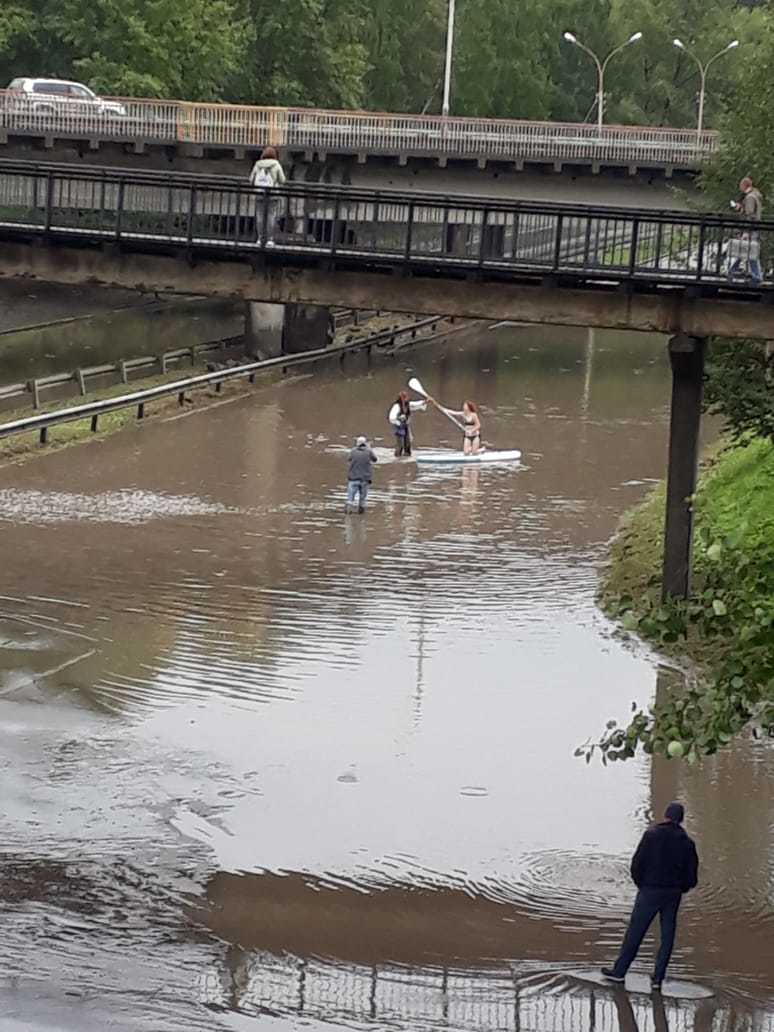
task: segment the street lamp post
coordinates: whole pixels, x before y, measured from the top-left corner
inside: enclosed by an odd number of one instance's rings
[[[699,69],[700,77],[700,88],[697,127],[697,137],[701,135],[703,128],[703,121],[707,70],[714,61],[727,52],[739,46],[739,39],[734,40],[714,55],[704,65],[692,51],[688,49],[680,39],[675,38],[673,41],[674,46],[685,53],[694,60]]]
[[[446,50],[443,97],[442,108],[442,114],[445,118],[449,115],[450,103],[450,94],[453,54],[454,35],[455,23],[455,0],[449,0],[448,5],[448,19],[446,45]]]
[[[594,62],[597,69],[598,79],[597,102],[597,124],[600,135],[602,131],[604,111],[604,77],[607,66],[612,57],[628,46],[636,42],[642,38],[642,32],[636,32],[623,43],[611,51],[604,60],[600,61],[596,54],[589,48],[579,41],[572,32],[564,32],[563,38],[589,55]]]

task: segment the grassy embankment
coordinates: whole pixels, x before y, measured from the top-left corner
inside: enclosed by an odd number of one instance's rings
[[[774,445],[760,438],[743,447],[717,448],[704,463],[695,499],[694,595],[688,603],[661,603],[660,586],[665,490],[663,484],[625,518],[611,549],[610,564],[603,577],[599,598],[604,610],[631,632],[635,632],[669,654],[692,659],[698,665],[699,679],[682,697],[661,702],[652,713],[635,713],[628,728],[610,728],[599,742],[608,758],[622,759],[642,745],[646,751],[693,758],[715,751],[748,724],[769,729],[774,725]]]

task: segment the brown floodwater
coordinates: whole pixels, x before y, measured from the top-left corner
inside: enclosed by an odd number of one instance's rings
[[[483,325],[391,361],[356,359],[107,439],[0,469],[0,713],[2,840],[0,844],[0,1029],[68,1032],[348,1028],[648,1032],[774,1031],[774,747],[744,739],[696,768],[644,758],[606,768],[574,758],[574,748],[681,678],[644,646],[623,639],[593,603],[600,565],[619,517],[664,473],[669,376],[663,340],[649,336]],[[574,978],[614,956],[632,900],[627,861],[647,821],[673,797],[683,799],[702,860],[700,887],[686,898],[671,974],[687,986],[662,1001],[591,986]],[[392,460],[386,412],[412,373],[451,406],[470,396],[481,404],[486,440],[525,453],[521,467],[429,468]],[[366,516],[344,516],[344,448],[361,431],[375,437],[380,460]],[[417,445],[456,447],[456,430],[430,412],[415,418]],[[638,969],[647,972],[653,945],[647,940]]]

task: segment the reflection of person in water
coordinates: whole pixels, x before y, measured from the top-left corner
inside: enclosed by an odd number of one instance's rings
[[[614,999],[618,1020],[618,1032],[644,1032],[646,1026],[643,1022],[643,1029],[638,1026],[630,998],[627,992],[622,989],[614,993]],[[653,1015],[655,1032],[670,1032],[663,998],[660,994],[652,996]]]

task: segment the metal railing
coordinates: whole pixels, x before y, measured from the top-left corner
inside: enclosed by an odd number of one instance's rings
[[[756,285],[744,280],[774,253],[774,222],[749,223],[732,216],[459,197],[308,185],[256,190],[243,183],[224,183],[198,176],[50,170],[43,164],[32,168],[0,165],[0,238],[40,236],[73,244],[114,243],[137,251],[212,255],[224,260],[247,259],[299,265],[325,259],[338,266],[384,272],[395,268],[451,277],[475,273],[501,279],[551,275],[585,283],[600,280],[667,285],[701,284],[717,288],[734,276],[734,289],[743,294]],[[767,268],[763,283],[772,282]]]
[[[0,91],[0,125],[7,134],[32,134],[45,136],[152,142],[164,144],[186,143],[207,147],[259,149],[269,144],[288,149],[354,154],[426,155],[513,161],[601,162],[624,165],[668,166],[693,168],[708,159],[719,147],[716,132],[654,127],[604,126],[600,132],[596,125],[479,118],[463,118],[407,114],[184,102],[173,100],[118,98],[126,115],[104,112],[97,104],[38,97],[32,100],[14,92]]]
[[[130,379],[157,374],[163,375],[184,362],[193,366],[208,356],[216,355],[222,359],[227,357],[229,349],[244,348],[244,334],[166,351],[159,355],[148,355],[73,369],[32,378],[25,381],[0,386],[0,407],[18,407],[18,401],[28,401],[34,409],[39,409],[44,401],[44,392],[66,388],[71,388],[85,398],[90,387],[97,384],[103,387],[108,376],[115,383],[128,384]]]
[[[38,433],[41,445],[47,443],[49,427],[89,419],[92,432],[98,432],[100,416],[127,408],[136,408],[138,421],[145,418],[145,408],[147,403],[177,394],[179,406],[184,405],[191,391],[212,386],[219,393],[224,382],[245,378],[253,384],[257,375],[277,369],[283,370],[333,358],[342,361],[347,354],[365,351],[370,355],[374,348],[386,349],[399,346],[402,337],[419,342],[421,330],[429,330],[431,334],[444,319],[442,315],[413,320],[400,326],[392,327],[375,334],[340,344],[298,354],[260,360],[214,371],[109,398],[94,401],[49,412],[24,417],[0,424],[0,439],[29,432]]]

